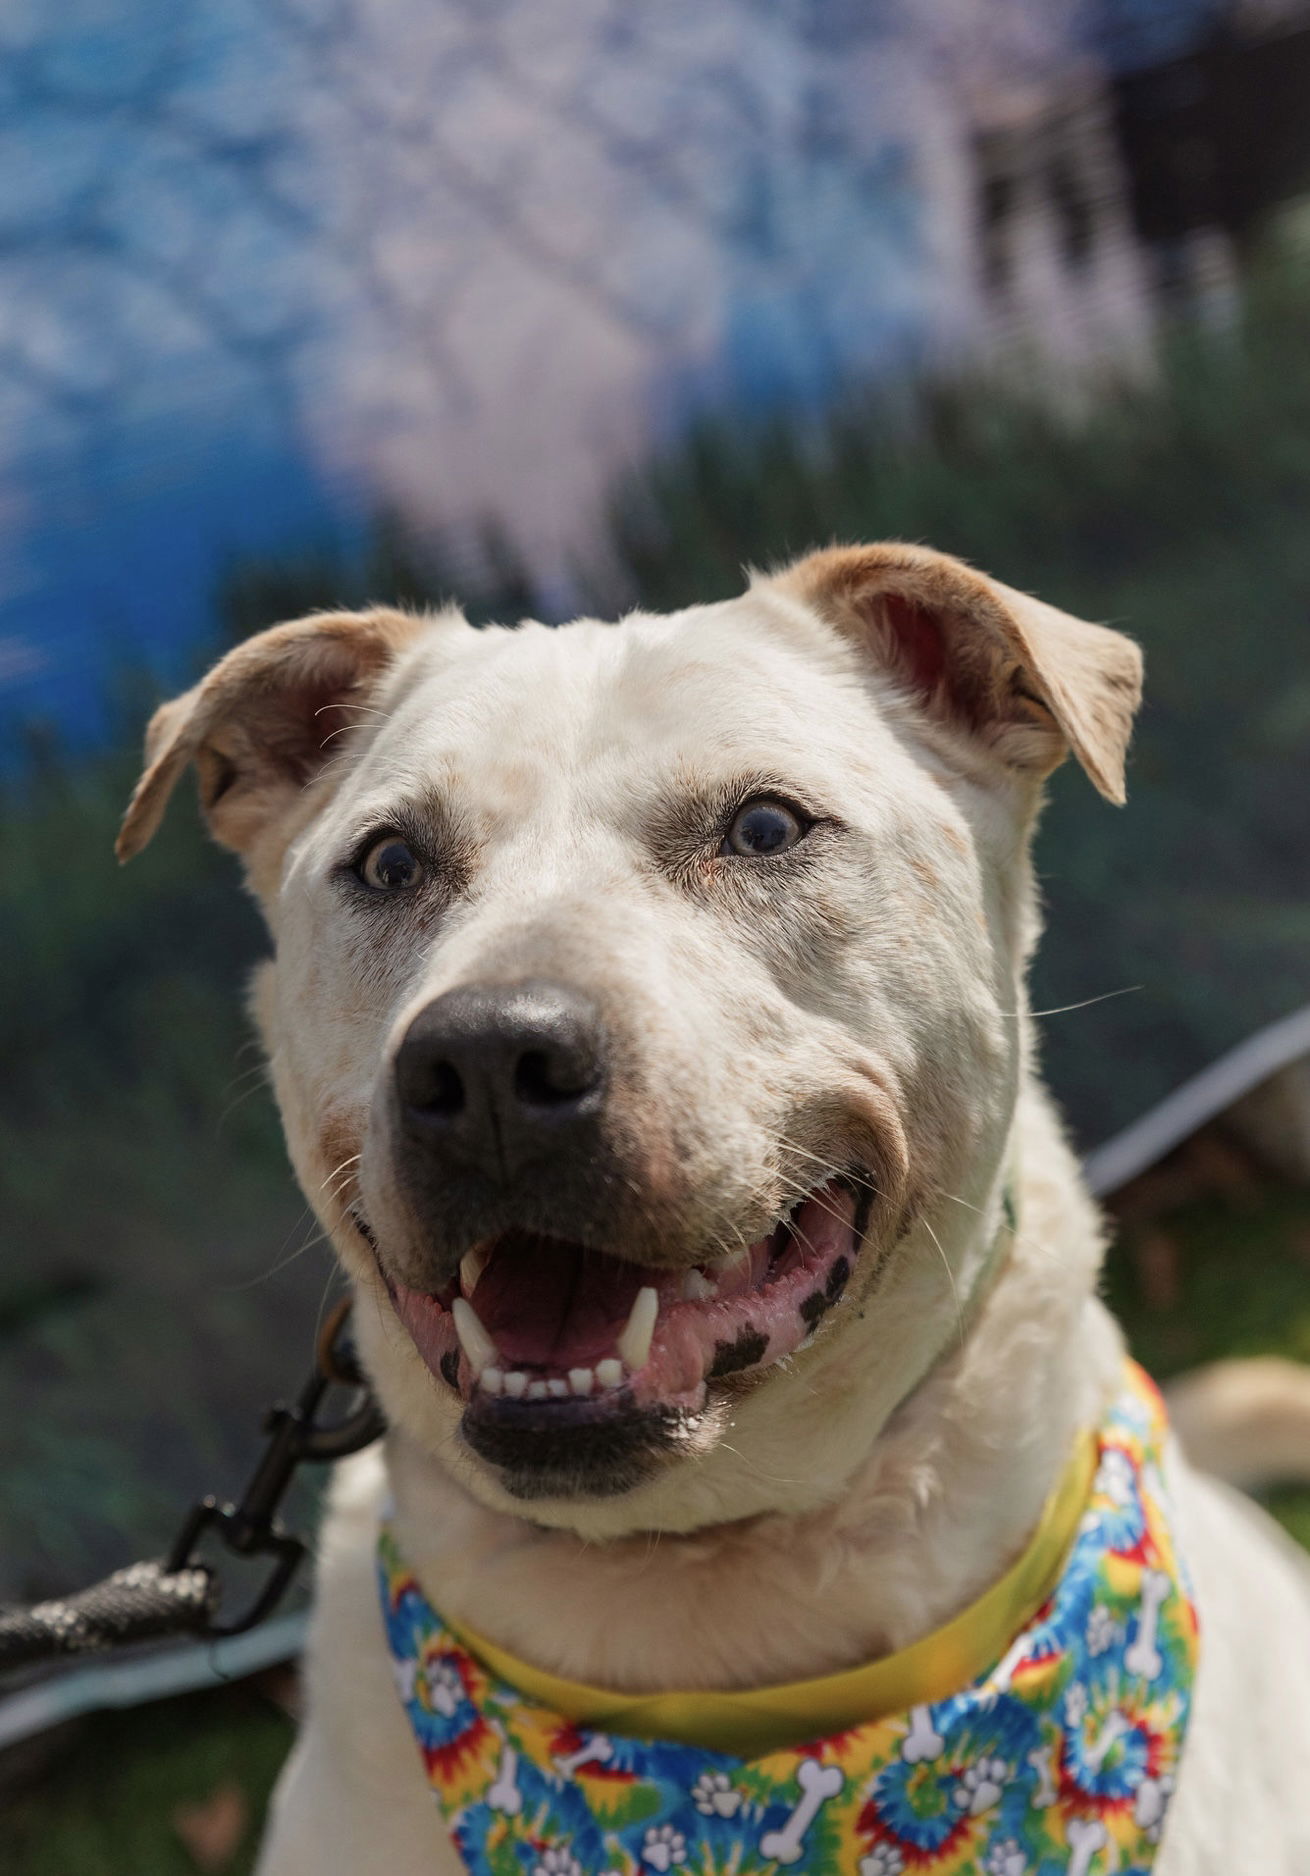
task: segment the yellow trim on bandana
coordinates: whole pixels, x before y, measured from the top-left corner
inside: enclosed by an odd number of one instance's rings
[[[976,1680],[1002,1656],[1015,1635],[1025,1627],[1058,1582],[1089,1498],[1098,1442],[1090,1432],[1081,1438],[1022,1555],[998,1582],[950,1622],[901,1651],[855,1669],[786,1684],[739,1692],[677,1691],[645,1695],[616,1693],[559,1677],[527,1663],[446,1617],[446,1624],[465,1648],[496,1676],[538,1704],[575,1723],[632,1737],[665,1740],[750,1758],[799,1742],[834,1734],[947,1697]]]

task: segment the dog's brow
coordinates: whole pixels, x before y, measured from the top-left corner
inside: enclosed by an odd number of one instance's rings
[[[349,862],[367,841],[384,831],[395,830],[442,864],[443,869],[462,874],[471,869],[481,845],[467,816],[452,802],[445,790],[428,785],[410,797],[387,804],[381,802],[359,812],[337,838],[338,854]]]
[[[708,838],[711,833],[721,829],[746,802],[764,796],[796,805],[814,820],[838,820],[812,785],[774,770],[742,770],[716,778],[688,774],[684,769],[661,784],[648,815],[652,833],[658,841],[684,843],[690,838]]]

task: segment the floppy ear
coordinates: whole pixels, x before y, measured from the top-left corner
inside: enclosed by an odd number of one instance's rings
[[[213,834],[224,845],[245,854],[269,819],[287,806],[324,765],[331,751],[331,737],[357,720],[351,710],[400,652],[431,621],[382,608],[360,613],[321,613],[262,632],[228,653],[197,686],[155,711],[146,736],[146,767],[129,803],[115,848],[122,862],[142,851],[156,831],[178,778],[189,762],[196,763],[203,809]]]
[[[1005,763],[1045,775],[1071,750],[1103,796],[1123,803],[1125,759],[1141,688],[1142,658],[1136,644],[1115,631],[1077,619],[989,578],[949,556],[900,542],[819,550],[774,576],[774,584],[871,650],[915,691],[930,712],[985,741]]]

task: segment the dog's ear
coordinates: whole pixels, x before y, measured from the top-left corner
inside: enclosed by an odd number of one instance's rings
[[[1136,644],[1113,630],[1082,621],[987,577],[949,556],[912,545],[886,544],[821,549],[774,576],[774,585],[862,643],[914,691],[928,710],[984,740],[1005,763],[1044,776],[1071,750],[1105,798],[1122,804],[1126,753],[1141,689],[1142,659]]]
[[[189,762],[196,763],[203,809],[214,836],[224,845],[245,855],[267,823],[293,800],[331,756],[333,736],[359,720],[353,708],[408,643],[432,621],[382,608],[358,613],[322,613],[263,631],[230,651],[197,686],[158,709],[147,728],[145,769],[129,803],[115,848],[123,862],[141,852],[156,831],[177,780]]]

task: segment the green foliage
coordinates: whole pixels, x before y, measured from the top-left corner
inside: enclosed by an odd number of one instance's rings
[[[1277,1353],[1310,1365],[1310,1197],[1301,1191],[1271,1185],[1267,1190],[1247,1192],[1227,1202],[1213,1193],[1194,1201],[1149,1228],[1166,1233],[1175,1245],[1182,1303],[1176,1309],[1153,1308],[1139,1280],[1132,1231],[1109,1257],[1106,1280],[1109,1304],[1130,1331],[1135,1353],[1156,1378],[1165,1380],[1182,1371],[1222,1357]]]
[[[215,1051],[238,1034],[241,973],[260,945],[257,916],[238,888],[238,869],[216,849],[200,842],[183,814],[165,825],[146,862],[131,875],[120,873],[112,851],[118,822],[140,767],[136,735],[130,747],[80,768],[48,760],[0,805],[0,938],[5,981],[20,993],[6,1000],[5,1055],[22,1070],[0,1089],[10,1120],[54,1127],[62,1115],[93,1100],[110,1106],[136,1083],[149,1082],[171,1104],[191,1112],[207,1098]],[[221,1032],[194,1037],[194,1025]]]
[[[184,1504],[207,1488],[233,1485],[251,1450],[259,1402],[300,1374],[326,1269],[304,1258],[278,1275],[270,1269],[304,1236],[275,1119],[243,1013],[243,982],[265,939],[231,861],[198,836],[193,817],[179,810],[131,872],[121,872],[111,852],[118,819],[139,765],[127,748],[79,768],[46,759],[0,802],[0,979],[7,985],[0,1030],[0,1140],[6,1248],[0,1287],[0,1595],[76,1585],[169,1537]]]
[[[1180,1294],[1177,1306],[1163,1309],[1142,1284],[1136,1232],[1129,1229],[1107,1258],[1105,1285],[1107,1301],[1127,1330],[1133,1354],[1159,1381],[1225,1356],[1276,1354],[1310,1364],[1310,1194],[1272,1185],[1260,1191],[1246,1190],[1226,1201],[1211,1193],[1150,1224],[1149,1230],[1173,1240]],[[1271,1495],[1268,1506],[1291,1533],[1310,1549],[1310,1488],[1288,1488]]]
[[[419,540],[389,515],[379,518],[361,555],[328,546],[292,553],[270,561],[244,562],[230,569],[219,596],[219,615],[225,637],[236,641],[279,621],[313,611],[378,603],[425,608],[456,602],[474,624],[496,619],[514,621],[535,611],[537,601],[531,579],[516,550],[497,526],[489,526],[461,552],[440,534]]]

